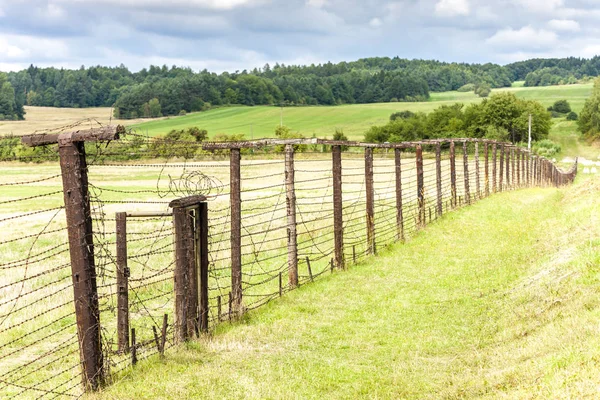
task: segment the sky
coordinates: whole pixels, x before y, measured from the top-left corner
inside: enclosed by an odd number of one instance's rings
[[[502,64],[538,57],[591,57],[600,53],[600,0],[306,0],[0,0],[0,71],[21,70],[30,65],[75,68],[94,65],[115,66],[123,64],[134,72],[150,65],[174,65],[218,72],[251,69],[269,64],[303,64],[350,61],[365,57],[381,56],[461,62]]]

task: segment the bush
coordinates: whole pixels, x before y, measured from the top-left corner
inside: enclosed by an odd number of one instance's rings
[[[568,113],[566,117],[566,120],[571,121],[577,121],[578,119],[578,114],[572,111]]]
[[[539,141],[533,143],[532,148],[533,152],[538,155],[548,158],[552,157],[559,153],[560,153],[561,149],[560,145],[550,140],[547,139]]]
[[[333,140],[344,141],[348,141],[348,139],[343,132],[343,130],[341,129],[336,128],[333,136]],[[345,151],[349,149],[349,146],[339,146],[341,147],[341,151]]]
[[[566,114],[572,111],[569,102],[566,100],[558,100],[552,106],[548,108],[548,111],[562,114]]]
[[[466,84],[457,89],[458,92],[471,92],[475,91],[475,84],[471,83],[467,83],[469,84]]]
[[[414,116],[414,113],[408,110],[404,110],[406,111],[401,111],[393,113],[390,116],[390,121],[393,121],[397,119],[408,119]]]

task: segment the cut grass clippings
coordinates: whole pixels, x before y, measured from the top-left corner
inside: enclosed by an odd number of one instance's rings
[[[154,357],[129,370],[102,393],[88,396],[92,399],[276,399],[371,398],[376,399],[539,398],[595,398],[600,395],[600,313],[599,309],[600,217],[600,180],[580,178],[574,186],[561,189],[528,189],[496,195],[444,217],[404,244],[396,244],[364,263],[305,286],[248,315],[237,324],[222,323],[211,336],[168,351],[165,360]]]

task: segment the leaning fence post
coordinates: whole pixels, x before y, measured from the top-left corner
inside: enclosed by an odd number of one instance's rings
[[[64,200],[67,224],[73,282],[75,309],[80,350],[80,356],[83,369],[83,382],[86,390],[97,390],[103,382],[104,378],[103,359],[100,332],[100,319],[94,255],[93,230],[88,189],[88,182],[86,156],[84,142],[74,142],[69,135],[58,139],[61,171],[63,180]]]
[[[341,150],[341,146],[335,144],[332,148],[332,156],[333,188],[333,205],[334,227],[334,250],[335,266],[339,269],[344,269],[343,238],[343,214],[342,191],[342,173]]]
[[[454,141],[450,141],[450,158],[451,192],[451,204],[452,208],[455,208],[457,204],[456,177],[455,153],[455,145]]]
[[[404,241],[404,234],[403,211],[402,197],[401,166],[401,152],[399,148],[394,148],[395,156],[395,165],[396,207],[397,240]]]
[[[230,236],[231,248],[231,284],[233,313],[238,316],[242,314],[243,310],[242,301],[242,267],[241,244],[241,174],[240,170],[241,154],[239,148],[230,149],[230,196],[231,228]]]
[[[366,199],[366,219],[367,241],[367,254],[375,254],[375,236],[374,213],[374,193],[373,170],[373,151],[371,147],[366,147],[364,156],[365,158],[365,177]]]
[[[127,263],[127,236],[126,232],[127,216],[126,212],[118,212],[115,214],[116,226],[116,250],[117,272],[117,321],[118,351],[121,353],[129,353],[129,313],[128,290],[128,280],[130,273]]]
[[[417,144],[415,148],[416,150],[416,161],[417,183],[417,189],[418,211],[418,226],[422,227],[425,226],[425,210],[424,187],[424,182],[423,159],[422,148],[421,144]]]
[[[470,190],[469,174],[468,153],[468,142],[466,141],[464,142],[463,143],[463,152],[464,174],[464,182],[465,198],[465,202],[467,206],[471,203]]]
[[[437,202],[437,215],[438,217],[442,216],[443,212],[443,207],[442,198],[443,194],[442,189],[441,164],[441,145],[438,141],[436,144],[436,180]]]
[[[298,286],[298,265],[297,242],[296,209],[295,181],[294,160],[294,149],[292,144],[285,144],[285,171],[286,193],[287,229],[288,270],[289,287],[292,289]]]
[[[480,199],[481,197],[480,184],[480,177],[479,156],[479,143],[476,141],[474,145],[475,147],[474,154],[475,162],[476,184],[476,199]]]

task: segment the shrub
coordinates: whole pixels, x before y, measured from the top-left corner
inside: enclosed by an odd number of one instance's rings
[[[414,116],[414,113],[408,110],[404,110],[406,111],[401,111],[393,113],[390,116],[390,121],[393,121],[397,119],[408,119]]]
[[[464,85],[457,89],[458,92],[471,92],[475,91],[475,84],[471,83],[468,83]]]
[[[552,157],[559,153],[560,153],[561,149],[560,145],[550,140],[547,139],[539,141],[533,143],[532,148],[533,152],[538,155],[548,158]]]
[[[566,117],[566,120],[573,121],[577,121],[578,119],[578,114],[572,111],[568,113]]]

